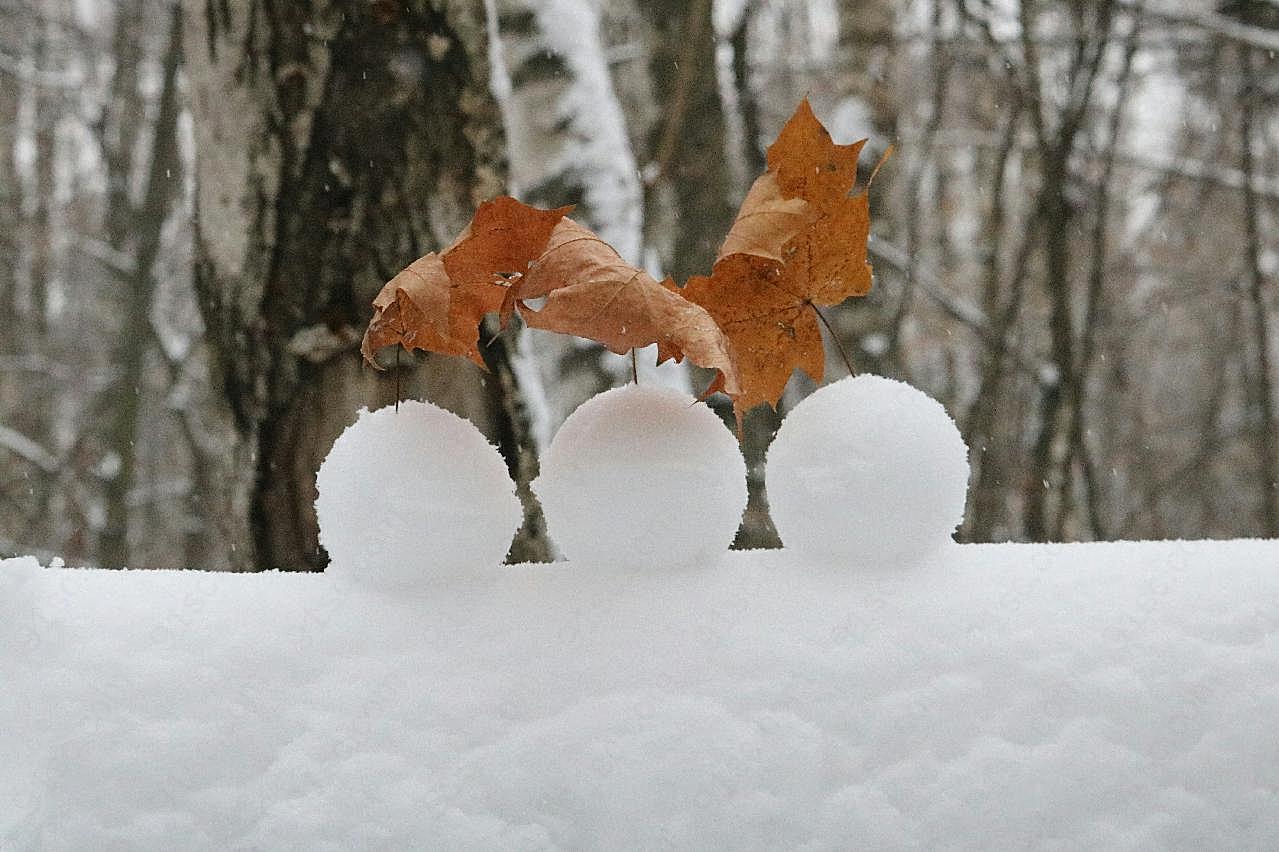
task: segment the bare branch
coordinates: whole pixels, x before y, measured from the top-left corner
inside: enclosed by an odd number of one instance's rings
[[[53,474],[59,470],[59,462],[54,454],[29,437],[11,428],[0,425],[0,447],[8,450],[14,454],[33,464],[46,473]]]
[[[1270,51],[1279,50],[1279,32],[1247,25],[1219,14],[1187,11],[1177,8],[1179,4],[1166,2],[1155,5],[1144,5],[1130,0],[1120,0],[1118,5],[1122,8],[1168,24],[1189,26],[1208,31],[1216,35],[1239,44]]]
[[[1245,174],[1237,167],[1181,156],[1142,152],[1131,150],[1114,152],[1115,162],[1129,167],[1216,185],[1230,189],[1242,189],[1245,185]],[[947,148],[989,150],[997,151],[1003,143],[997,134],[955,131],[938,140],[938,147]],[[1259,173],[1252,175],[1251,184],[1253,191],[1260,197],[1279,201],[1279,178]],[[1076,174],[1086,173],[1085,165],[1091,167],[1100,165],[1096,157],[1077,150],[1073,156],[1072,172]]]
[[[870,242],[868,251],[875,261],[892,268],[902,274],[911,275],[923,294],[947,315],[974,333],[983,344],[992,349],[999,349],[998,334],[991,327],[990,320],[981,309],[946,289],[936,277],[912,262],[905,250],[874,237]],[[1021,352],[1008,348],[1007,353],[1017,367],[1038,381],[1044,373],[1044,365]]]

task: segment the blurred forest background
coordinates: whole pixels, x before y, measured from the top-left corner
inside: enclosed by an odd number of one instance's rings
[[[829,313],[859,369],[907,379],[946,403],[972,448],[973,478],[963,541],[1279,536],[1276,335],[1279,277],[1279,2],[1264,0],[297,0],[0,0],[0,555],[27,553],[104,566],[316,570],[325,564],[311,508],[315,468],[356,409],[406,396],[425,395],[473,419],[499,445],[523,483],[535,472],[537,448],[581,400],[629,377],[629,363],[589,345],[519,330],[487,336],[488,375],[459,359],[408,358],[383,375],[361,366],[357,347],[379,285],[421,254],[451,239],[483,199],[507,190],[536,205],[578,204],[578,216],[632,260],[678,280],[706,269],[774,134],[804,94],[841,143],[869,135],[868,170],[891,142],[896,152],[872,185],[874,291]],[[776,545],[761,490],[764,449],[781,415],[757,408],[746,421],[753,498],[738,544]],[[533,507],[512,557],[541,559],[549,553]],[[664,369],[641,380],[697,384],[700,377]],[[781,412],[814,386],[796,375]],[[828,379],[845,369],[830,357]]]

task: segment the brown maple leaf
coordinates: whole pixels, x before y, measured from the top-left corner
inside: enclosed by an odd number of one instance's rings
[[[526,205],[507,195],[482,204],[466,230],[443,255],[444,266],[453,289],[450,305],[450,325],[455,336],[466,335],[472,346],[477,342],[476,329],[485,314],[500,310],[512,282],[517,281],[543,252],[556,225],[572,210],[572,206],[543,210]]]
[[[504,196],[482,204],[466,229],[443,252],[426,254],[396,275],[373,300],[375,311],[360,349],[368,362],[381,370],[374,356],[381,347],[398,343],[410,351],[417,349],[467,357],[484,368],[478,344],[479,325],[485,315],[500,309],[512,281],[518,280],[543,251],[554,228],[572,208],[541,210]]]
[[[785,245],[817,220],[817,209],[801,197],[785,197],[775,174],[767,172],[755,180],[742,204],[735,220],[717,253],[717,261],[733,254],[747,254],[783,262]]]
[[[617,355],[652,344],[658,345],[659,360],[688,358],[693,363],[719,371],[712,390],[722,390],[733,397],[739,393],[737,371],[728,339],[707,310],[685,299],[671,283],[662,284],[643,271],[625,262],[616,251],[590,230],[566,217],[557,224],[543,254],[529,266],[527,273],[512,286],[507,297],[530,327],[575,335],[597,341]],[[541,308],[532,308],[530,301],[546,299]]]
[[[865,140],[849,145],[836,145],[804,100],[767,152],[769,171],[755,183],[725,241],[710,276],[695,276],[683,287],[683,296],[708,309],[733,344],[742,391],[733,401],[739,413],[763,402],[776,405],[794,369],[800,368],[819,382],[824,372],[824,353],[816,305],[832,305],[869,291],[872,279],[867,257],[869,211],[866,193],[849,196],[856,181],[856,162]]]
[[[448,303],[450,288],[442,259],[437,253],[432,252],[416,260],[388,282],[373,300],[375,311],[360,348],[364,358],[377,369],[383,369],[376,361],[376,352],[384,346],[399,344],[407,351],[419,349],[453,355],[470,356],[465,342],[453,338],[450,333]]]
[[[768,171],[775,174],[784,196],[788,198],[802,198],[821,207],[837,204],[848,196],[856,182],[858,160],[866,139],[845,145],[836,144],[826,129],[816,117],[806,97],[801,102],[766,153]]]

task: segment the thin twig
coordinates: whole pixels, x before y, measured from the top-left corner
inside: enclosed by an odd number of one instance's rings
[[[631,364],[632,380],[634,384],[638,385],[637,355],[636,351],[633,347],[630,352],[631,358]]]

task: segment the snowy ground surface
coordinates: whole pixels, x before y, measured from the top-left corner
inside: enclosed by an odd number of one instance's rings
[[[785,552],[734,553],[712,566],[678,572],[624,573],[587,565],[522,566],[404,598],[351,589],[329,577],[40,570],[31,559],[0,563],[0,849],[639,848],[1276,849],[1279,838],[1279,541],[1209,543],[955,547],[931,563],[902,571],[805,567]]]

